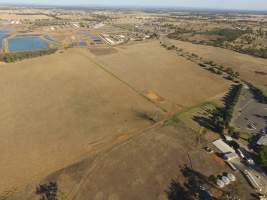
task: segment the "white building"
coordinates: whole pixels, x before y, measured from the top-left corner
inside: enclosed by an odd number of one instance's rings
[[[221,139],[219,139],[215,141],[214,140],[213,144],[217,149],[221,151],[222,154],[223,152],[223,155],[224,159],[228,161],[238,158],[238,156],[234,149],[231,147]]]

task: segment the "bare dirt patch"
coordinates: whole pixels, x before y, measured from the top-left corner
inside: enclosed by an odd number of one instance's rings
[[[145,94],[147,97],[148,98],[153,101],[158,102],[163,102],[164,100],[164,98],[158,95],[156,92],[150,90],[145,93]]]
[[[113,54],[117,53],[117,50],[113,48],[105,47],[101,48],[89,48],[90,52],[95,55],[97,56],[106,55]]]

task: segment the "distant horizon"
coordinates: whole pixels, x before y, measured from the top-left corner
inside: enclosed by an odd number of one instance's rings
[[[208,10],[229,11],[233,10],[234,11],[267,11],[267,0],[212,0],[157,0],[136,0],[133,2],[129,1],[117,0],[76,0],[74,4],[72,0],[56,0],[58,1],[50,0],[37,0],[39,1],[33,0],[0,0],[0,6],[23,6],[46,7],[74,7],[93,8],[97,7],[104,8],[135,8],[139,9],[142,8],[161,9],[196,10]]]
[[[59,4],[55,4],[25,3],[4,3],[0,2],[0,7],[26,7],[43,8],[47,7],[48,8],[52,7],[61,8],[78,8],[91,9],[89,8],[95,9],[99,8],[102,9],[106,9],[104,8],[111,9],[156,9],[160,10],[162,9],[182,11],[223,11],[244,12],[267,12],[267,8],[259,9],[251,9],[239,8],[241,9],[235,8],[224,8],[204,7],[196,7],[176,6],[159,6],[139,5],[111,5],[91,4],[81,4],[83,5],[71,4],[65,5]]]

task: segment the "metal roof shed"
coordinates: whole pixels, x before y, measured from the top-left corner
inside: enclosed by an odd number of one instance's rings
[[[219,139],[215,141],[214,140],[213,145],[223,153],[225,154],[230,153],[235,153],[235,150],[227,144],[221,139]]]

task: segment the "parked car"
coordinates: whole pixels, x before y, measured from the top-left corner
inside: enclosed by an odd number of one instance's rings
[[[245,158],[245,160],[248,164],[253,165],[255,165],[255,163],[253,159],[251,158]]]

